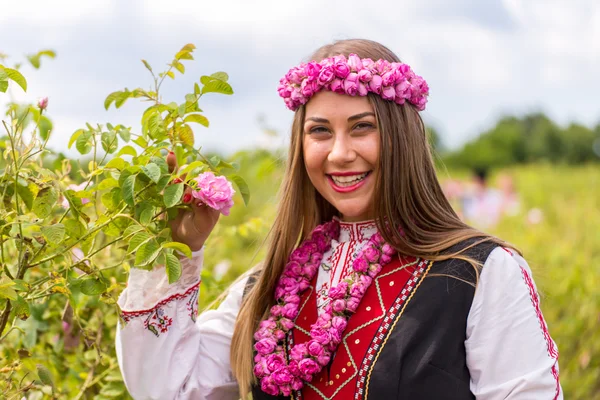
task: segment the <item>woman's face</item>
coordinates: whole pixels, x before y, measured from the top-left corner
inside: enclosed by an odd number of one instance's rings
[[[379,158],[380,136],[373,107],[366,97],[358,96],[354,97],[327,91],[323,91],[313,96],[306,106],[306,114],[304,123],[303,146],[304,160],[309,178],[318,192],[339,211],[344,221],[360,221],[374,218],[373,198],[376,178],[379,173],[378,164]]]

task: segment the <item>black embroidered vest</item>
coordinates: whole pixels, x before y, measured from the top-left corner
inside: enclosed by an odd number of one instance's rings
[[[367,291],[356,313],[350,318],[341,343],[330,364],[299,392],[294,392],[291,398],[308,400],[339,399],[361,399],[460,400],[475,399],[469,388],[470,376],[466,364],[465,345],[467,319],[474,295],[474,287],[466,282],[476,283],[476,275],[472,265],[457,259],[435,262],[407,257],[399,257],[384,267]],[[315,280],[301,297],[301,309],[296,321],[296,326],[287,337],[287,348],[308,340],[310,327],[317,319]],[[483,264],[496,245],[485,243],[469,249],[466,254]],[[272,396],[262,392],[259,385],[252,389],[253,400],[281,400],[290,398]],[[247,288],[254,284],[255,279],[250,279]]]

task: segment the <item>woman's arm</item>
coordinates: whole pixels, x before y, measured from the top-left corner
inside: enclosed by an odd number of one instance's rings
[[[247,278],[242,279],[233,285],[222,304],[215,310],[208,311],[197,317],[197,299],[203,256],[203,250],[194,253],[192,260],[183,259],[183,275],[177,283],[169,285],[163,268],[152,271],[131,270],[128,287],[122,294],[119,301],[126,324],[118,328],[116,338],[117,355],[126,386],[134,399],[207,399],[232,400],[240,398],[237,384],[231,373],[229,358],[231,339],[245,284]]]
[[[557,346],[549,335],[547,326],[540,309],[539,297],[529,267],[523,258],[504,248],[497,248],[489,256],[483,268],[467,322],[467,339],[465,343],[467,355],[467,363],[471,376],[471,390],[478,400],[507,399],[519,400],[562,399],[563,395],[559,381],[558,354]]]

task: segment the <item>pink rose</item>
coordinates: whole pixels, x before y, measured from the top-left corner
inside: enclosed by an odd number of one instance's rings
[[[299,292],[303,292],[305,290],[310,286],[310,282],[306,280],[302,280],[299,284],[298,290]]]
[[[319,328],[313,328],[315,329],[311,329],[311,336],[314,340],[323,345],[327,344],[330,342],[331,338],[327,330]]]
[[[312,279],[319,268],[316,265],[312,264],[305,264],[302,268],[302,276],[306,277],[308,279]]]
[[[372,72],[373,72],[374,68],[375,68],[375,64],[372,59],[368,58],[363,58],[365,59],[362,59],[363,68],[367,69]]]
[[[336,346],[341,342],[342,338],[342,332],[337,329],[332,327],[329,331],[330,334],[332,338],[332,342],[330,344],[330,350],[335,351]]]
[[[391,67],[391,63],[384,59],[380,59],[375,62],[375,68],[379,75],[383,75],[387,72],[388,72]]]
[[[392,257],[386,254],[383,254],[380,259],[380,262],[383,264],[387,264],[391,261]]]
[[[331,356],[328,352],[324,352],[323,354],[317,357],[317,363],[322,366],[325,366],[329,364],[331,357]]]
[[[293,360],[299,361],[303,359],[308,353],[306,343],[296,345],[291,349],[290,354],[290,358]]]
[[[358,82],[357,74],[355,73],[350,73],[346,79],[344,81],[344,89],[345,93],[351,96],[355,96],[358,92],[358,85],[357,80]]]
[[[388,87],[383,87],[381,95],[382,98],[386,100],[394,100],[396,93],[394,86],[386,86]]]
[[[367,69],[363,69],[358,72],[358,77],[361,82],[367,83],[371,81],[373,76],[373,74]]]
[[[363,285],[368,288],[372,282],[372,280],[374,279],[367,275],[361,275],[359,279],[359,282]],[[376,265],[380,265],[378,264],[373,264]],[[380,269],[380,266],[379,267]]]
[[[277,344],[273,339],[265,338],[255,343],[254,347],[257,352],[264,355],[272,353],[275,348]]]
[[[364,272],[368,269],[368,264],[367,260],[361,257],[360,258],[356,258],[353,263],[353,270],[357,272]]]
[[[317,373],[321,370],[321,366],[318,363],[311,359],[304,359],[299,362],[298,366],[302,374],[311,376]]]
[[[48,97],[43,97],[38,100],[38,106],[41,111],[45,110],[47,108],[48,104]]]
[[[294,88],[292,91],[291,95],[291,99],[294,101],[298,102],[303,103],[306,101],[306,98],[302,93],[300,88]]]
[[[254,373],[256,377],[260,379],[261,378],[269,374],[269,369],[268,369],[266,361],[262,358],[261,361],[256,363],[254,367]]]
[[[335,77],[335,73],[333,69],[333,67],[329,66],[322,68],[319,74],[318,81],[319,84],[324,86],[325,85],[331,82]]]
[[[261,390],[266,393],[270,395],[275,396],[279,394],[279,390],[278,386],[274,383],[273,379],[271,376],[267,376],[262,379],[261,380]]]
[[[302,389],[303,385],[303,384],[302,380],[299,379],[294,377],[291,383],[291,386],[293,390],[297,391]]]
[[[333,299],[341,299],[345,297],[347,292],[348,284],[347,282],[343,281],[344,282],[340,282],[337,286],[333,287],[329,290],[329,296]]]
[[[298,312],[298,304],[289,303],[285,305],[284,304],[282,311],[282,315],[286,317],[286,318],[293,319],[297,316]]]
[[[382,80],[381,76],[377,75],[373,75],[372,79],[371,80],[368,84],[369,90],[374,93],[379,94],[381,93],[382,84]]]
[[[216,176],[210,171],[201,174],[194,179],[197,183],[197,190],[192,191],[192,196],[206,204],[210,207],[221,212],[222,214],[227,216],[233,204],[233,197],[234,191],[231,183],[224,176]]]
[[[291,383],[293,377],[291,373],[285,368],[280,368],[282,369],[277,370],[272,374],[273,380],[277,385],[287,385]]]
[[[292,294],[297,294],[299,290],[299,283],[296,279],[283,276],[280,280],[279,285],[283,287],[286,292]]]
[[[351,312],[355,312],[357,309],[360,303],[360,302],[359,298],[355,297],[351,297],[347,300],[346,304],[347,310]]]
[[[286,318],[281,318],[279,321],[279,322],[284,330],[287,331],[291,330],[295,325],[292,321]]]
[[[358,86],[358,92],[359,96],[367,96],[368,92],[368,90],[364,83],[359,83]]]
[[[328,246],[328,242],[327,238],[323,235],[317,235],[317,236],[313,238],[315,246],[316,246],[318,252],[320,253],[325,252]]]
[[[350,71],[350,67],[348,66],[347,62],[337,62],[333,67],[335,73],[338,78],[344,79],[349,75]]]
[[[316,80],[319,76],[319,73],[321,69],[322,68],[320,64],[314,61],[312,61],[307,64],[306,65],[304,70],[307,77],[312,80]]]
[[[300,298],[298,295],[292,294],[289,294],[285,295],[283,300],[287,303],[295,304],[299,304],[300,300]]]
[[[345,318],[337,316],[334,316],[332,320],[332,327],[336,329],[341,332],[343,332],[345,329],[347,325],[347,322]]]
[[[272,372],[284,367],[285,367],[285,359],[283,355],[281,354],[270,354],[270,355],[266,357],[266,363],[270,371]]]
[[[286,293],[284,288],[277,286],[275,290],[275,298],[278,299],[285,295]]]
[[[317,342],[313,340],[311,340],[307,346],[308,354],[315,358],[323,354],[324,350],[323,346]]]
[[[356,297],[361,298],[365,294],[367,287],[360,282],[354,282],[350,290],[350,293],[352,297]]]
[[[290,257],[291,261],[288,262],[287,267],[288,272],[289,270],[289,275],[287,276],[294,277],[298,277],[302,275],[302,267],[301,263],[303,263],[306,261],[298,261],[298,259],[303,259],[304,254],[297,253],[295,250]]]
[[[311,253],[310,249],[306,246],[301,246],[293,251],[290,257],[290,259],[297,262],[297,263],[304,264],[310,259]]]
[[[334,311],[339,313],[343,312],[346,308],[346,303],[344,300],[340,299],[333,301],[332,307]]]
[[[257,330],[254,335],[254,339],[257,341],[259,341],[267,338],[272,339],[274,336],[272,331],[267,329],[262,329]]]
[[[395,86],[396,96],[399,97],[406,99],[410,92],[410,83],[405,80],[403,80]]]
[[[379,258],[380,254],[380,252],[375,248],[371,246],[367,246],[364,250],[363,254],[367,261],[371,263],[377,262]]]
[[[396,253],[396,250],[390,245],[386,243],[382,246],[382,252],[387,255],[390,256]]]
[[[306,80],[305,79],[302,83],[301,87],[301,91],[304,96],[308,98],[312,96],[317,92],[319,88],[316,81]]]
[[[330,90],[337,93],[345,93],[344,91],[343,82],[341,79],[337,78],[333,80],[330,85]]]
[[[279,330],[275,330],[273,333],[274,336],[277,341],[282,341],[284,340],[286,335],[282,330],[278,329]]]
[[[361,59],[355,54],[350,54],[348,58],[348,64],[352,72],[357,72],[363,69],[363,65]]]
[[[270,311],[271,315],[275,316],[276,317],[282,315],[282,306],[278,305],[273,305],[275,306],[272,306]]]

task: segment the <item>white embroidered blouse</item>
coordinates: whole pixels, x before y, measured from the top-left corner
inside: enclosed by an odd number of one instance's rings
[[[163,267],[150,271],[131,269],[127,288],[118,300],[127,325],[118,327],[116,338],[117,355],[126,386],[134,399],[154,399],[239,400],[239,390],[231,372],[229,359],[232,334],[247,278],[242,279],[232,286],[223,303],[215,310],[206,311],[197,317],[197,300],[204,249],[194,253],[192,259],[182,258],[183,274],[179,282],[169,285]],[[540,309],[539,298],[526,261],[520,256],[502,248],[495,248],[486,260],[468,317],[465,347],[471,380],[470,387],[477,400],[511,399],[515,400],[564,399],[559,381],[558,350],[548,331]],[[352,260],[376,230],[374,222],[342,223],[339,240],[333,241],[331,249],[325,254],[317,279],[317,305],[320,310],[326,305],[326,292],[347,275]]]

